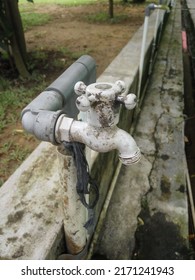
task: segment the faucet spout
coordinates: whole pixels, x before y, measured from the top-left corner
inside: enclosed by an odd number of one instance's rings
[[[125,165],[129,165],[137,163],[140,159],[141,158],[141,154],[140,150],[135,141],[131,135],[125,131],[121,129],[117,128],[117,132],[115,138],[117,144],[117,148],[119,152],[119,158],[121,162]]]
[[[85,122],[73,120],[70,123],[70,119],[62,115],[60,117],[61,121],[59,121],[59,125],[57,125],[56,130],[59,134],[56,134],[56,140],[60,142],[65,141],[73,142],[78,142],[83,143],[93,150],[95,151],[104,153],[112,150],[117,149],[119,153],[119,158],[123,164],[128,165],[133,164],[138,162],[141,156],[140,150],[137,146],[132,136],[125,131],[117,127],[116,125],[111,127],[95,127]]]

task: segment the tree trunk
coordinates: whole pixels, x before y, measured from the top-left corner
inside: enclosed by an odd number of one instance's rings
[[[20,75],[24,77],[29,77],[30,75],[26,67],[26,47],[23,28],[18,6],[17,0],[4,0],[5,4],[5,9],[6,15],[12,31],[12,34],[10,38],[10,44],[14,61],[17,69]]]
[[[113,0],[109,0],[109,17],[112,18],[114,17],[114,6],[113,8],[114,4],[113,6]]]

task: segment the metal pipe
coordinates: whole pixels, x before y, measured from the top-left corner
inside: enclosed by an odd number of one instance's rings
[[[145,16],[144,23],[143,36],[142,40],[141,51],[139,67],[139,79],[137,95],[138,100],[140,99],[141,87],[143,72],[144,61],[145,53],[145,48],[147,37],[147,33],[149,20],[149,16]]]
[[[190,210],[191,208],[192,221],[194,229],[195,229],[195,210],[193,196],[192,191],[192,187],[189,174],[188,169],[187,167],[186,169],[186,177],[187,187],[189,198]]]
[[[151,14],[151,11],[158,9],[169,10],[168,6],[164,5],[157,5],[153,3],[152,3],[148,5],[145,10],[145,17],[144,21],[143,34],[141,50],[140,58],[139,71],[139,80],[138,85],[137,96],[138,100],[140,99],[141,89],[143,73],[144,63],[145,52],[146,48],[147,34],[148,30],[149,18]],[[158,27],[157,24],[157,20],[156,19],[156,24],[155,29],[159,28]],[[157,15],[158,17],[158,14]]]
[[[156,47],[157,35],[159,24],[160,13],[160,9],[158,9],[157,12],[156,20],[155,25],[153,39],[152,50],[151,54],[151,58],[149,68],[149,75],[151,74],[153,65],[153,60],[155,52]],[[162,0],[159,0],[159,4],[162,4]]]
[[[64,227],[67,250],[67,254],[75,255],[79,254],[84,248],[87,242],[87,231],[84,226],[87,221],[87,211],[81,202],[74,186],[76,186],[76,169],[72,155],[65,149],[61,146],[58,146],[58,152],[59,172],[61,189],[62,193],[62,198],[64,217]]]

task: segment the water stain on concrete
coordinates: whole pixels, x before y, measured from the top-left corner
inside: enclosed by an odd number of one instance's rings
[[[153,216],[150,216],[149,211],[146,209],[140,213],[140,217],[144,222],[144,224],[138,227],[135,234],[136,244],[133,254],[132,259],[136,260],[184,260],[189,259],[190,252],[185,241],[181,236],[179,227],[174,223],[167,220],[165,214],[160,212],[155,213]]]
[[[23,210],[20,210],[12,214],[9,214],[7,218],[7,222],[6,225],[9,224],[9,225],[15,223],[19,221],[23,218],[24,212]]]
[[[161,188],[162,195],[166,195],[166,197],[169,197],[171,194],[171,184],[169,178],[167,178],[167,177],[163,175],[161,179],[160,186],[160,190]]]
[[[18,249],[12,256],[13,259],[16,259],[23,256],[24,254],[24,246],[21,245]]]

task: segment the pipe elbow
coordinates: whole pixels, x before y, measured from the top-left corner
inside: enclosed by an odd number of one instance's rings
[[[157,6],[153,3],[151,3],[146,7],[145,12],[145,16],[149,17],[151,13],[151,11],[153,11],[156,7]]]
[[[22,112],[22,116],[21,123],[22,121],[22,126],[26,132],[33,134],[34,130],[34,121],[35,115],[29,110],[24,111]]]
[[[61,111],[54,112],[45,110],[33,111],[29,109],[30,110],[24,110],[22,114],[22,125],[25,130],[29,133],[35,135],[38,139],[42,141],[46,141],[55,145],[59,144],[56,142],[55,135],[55,128],[57,120],[62,113]]]

